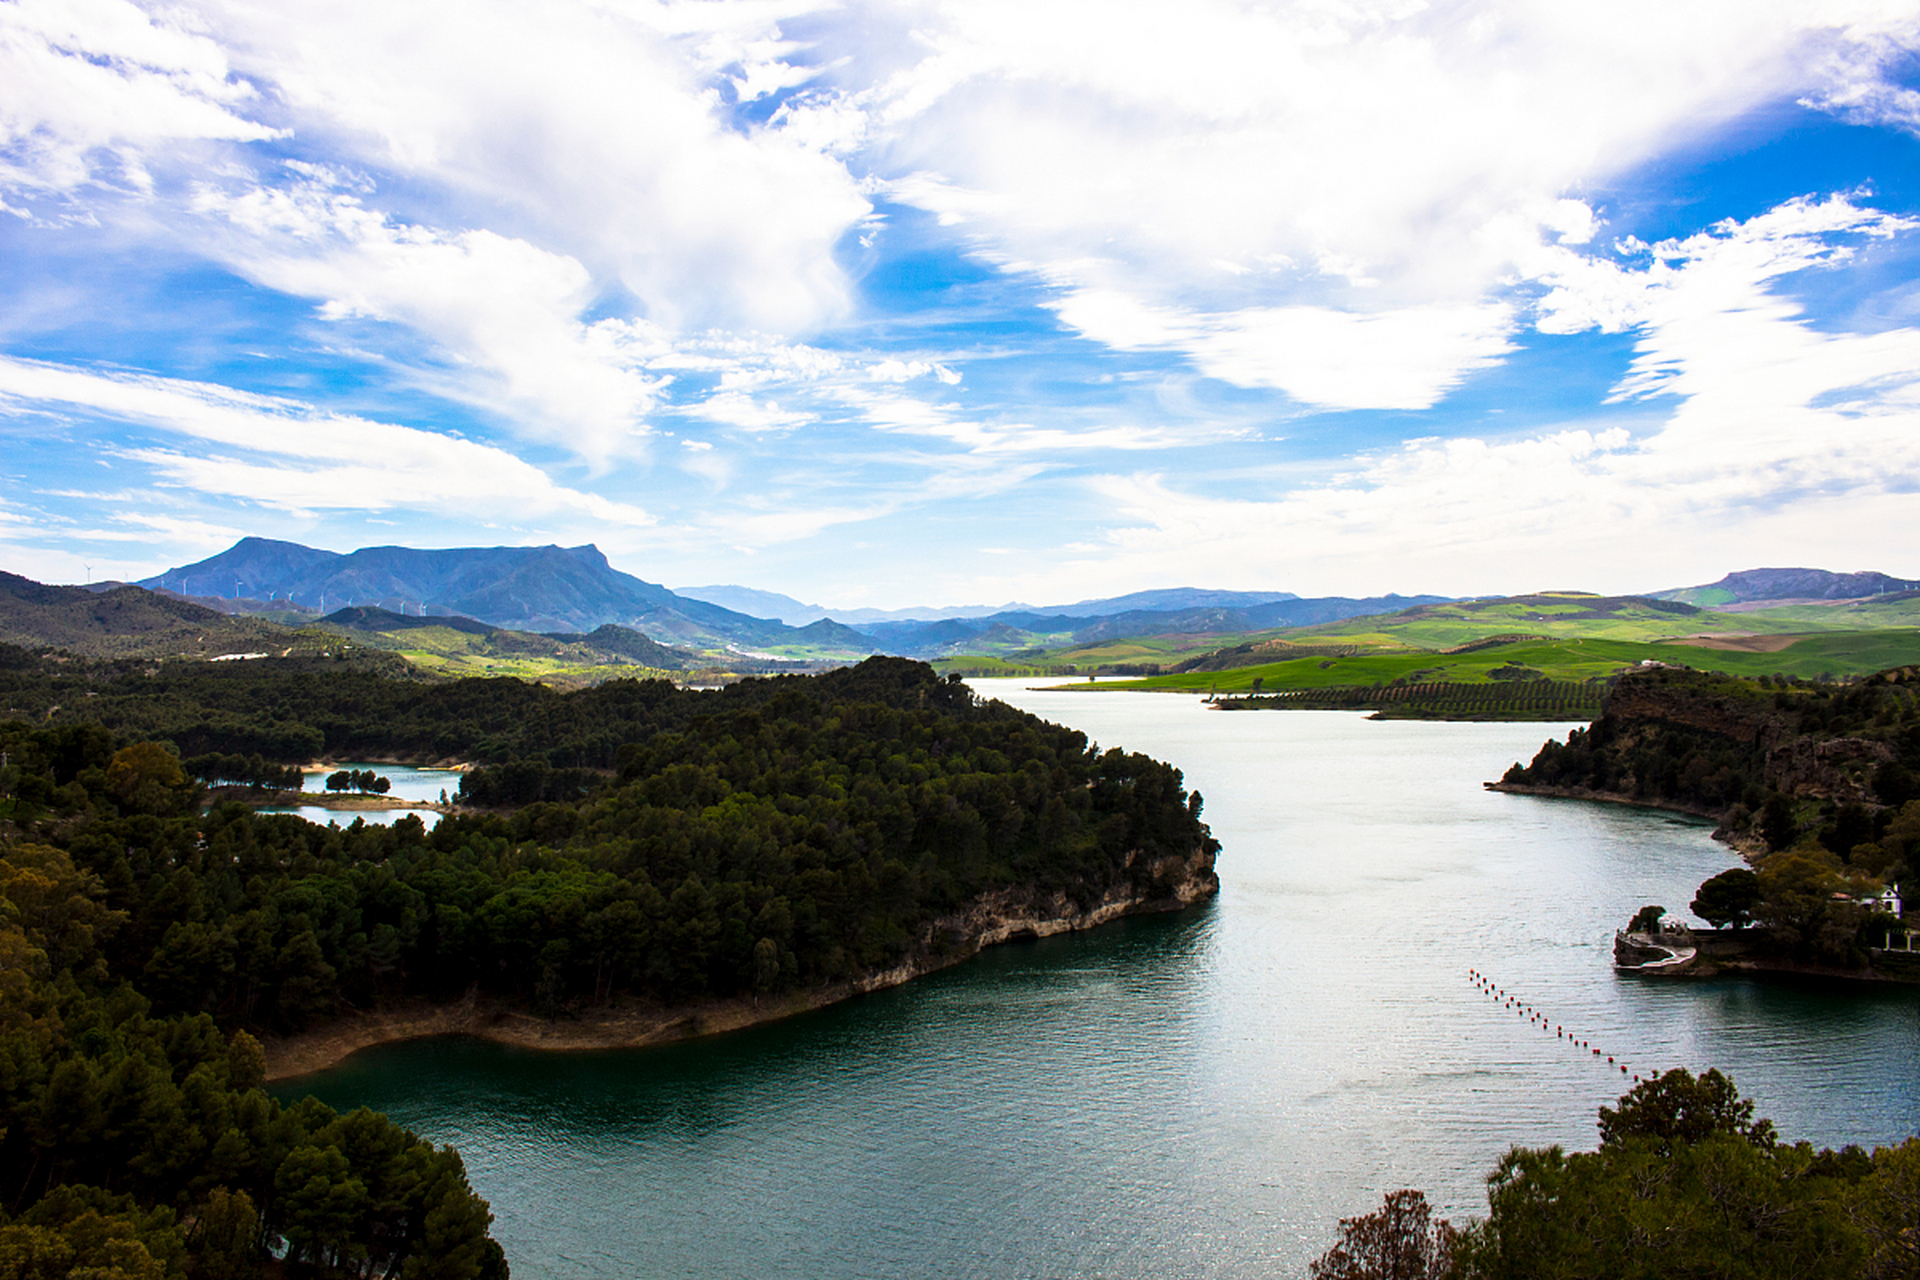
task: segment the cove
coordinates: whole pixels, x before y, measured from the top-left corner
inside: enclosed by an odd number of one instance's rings
[[[1184,769],[1222,846],[1220,897],[1182,916],[1128,920],[1088,934],[995,948],[959,968],[787,1021],[705,1041],[613,1054],[538,1054],[458,1038],[385,1046],[277,1091],[379,1110],[462,1153],[518,1276],[851,1277],[1248,1277],[1296,1274],[1332,1241],[1337,1217],[1372,1210],[1385,1190],[1420,1186],[1449,1215],[1482,1210],[1481,1179],[1509,1144],[1592,1146],[1595,1111],[1628,1087],[1619,1071],[1490,1000],[1467,977],[1474,968],[1637,1071],[1716,1066],[1729,1072],[1790,1140],[1892,1142],[1920,1129],[1920,1000],[1912,990],[1753,982],[1663,983],[1614,974],[1611,932],[1644,902],[1682,911],[1701,879],[1736,863],[1700,824],[1658,812],[1484,792],[1479,785],[1569,726],[1379,722],[1335,712],[1212,713],[1191,697],[1103,692],[1035,692],[1013,682],[977,681],[980,690]]]

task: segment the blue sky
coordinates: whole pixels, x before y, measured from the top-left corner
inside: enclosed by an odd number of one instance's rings
[[[333,548],[597,542],[617,567],[668,585],[733,582],[845,606],[1067,601],[1173,584],[1323,594],[1657,589],[1787,563],[1920,574],[1920,2],[1506,3],[734,0],[196,3],[0,0],[0,567],[48,581],[141,577],[255,534]]]

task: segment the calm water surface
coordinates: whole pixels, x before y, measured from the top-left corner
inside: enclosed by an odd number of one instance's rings
[[[359,761],[339,763],[335,768],[309,771],[304,774],[304,789],[318,793],[325,793],[325,779],[338,770],[370,770],[390,781],[387,798],[432,802],[440,800],[443,793],[450,798],[457,793],[462,774],[455,770],[420,768],[404,765]]]
[[[369,825],[391,826],[402,818],[411,815],[418,816],[430,830],[437,825],[442,815],[437,810],[408,808],[397,809],[339,810],[317,805],[262,807],[259,812],[269,814],[292,814],[319,825],[331,824],[348,827],[357,819]]]
[[[1682,911],[1700,880],[1735,863],[1700,825],[1645,811],[1487,793],[1479,786],[1568,726],[1372,722],[1343,712],[1217,713],[1177,696],[1030,692],[1017,683],[980,681],[975,686],[1116,746],[1148,752],[1183,767],[1222,846],[1220,898],[1180,917],[1127,921],[1083,936],[998,948],[958,969],[781,1024],[710,1041],[620,1054],[541,1055],[457,1039],[388,1046],[282,1090],[381,1109],[436,1140],[459,1146],[519,1277],[1257,1277],[1299,1274],[1331,1242],[1338,1217],[1371,1210],[1386,1190],[1420,1186],[1451,1215],[1484,1210],[1480,1179],[1509,1144],[1592,1146],[1595,1109],[1623,1093],[1631,1078],[1487,999],[1466,976],[1472,967],[1639,1073],[1679,1065],[1726,1069],[1788,1136],[1828,1144],[1895,1141],[1920,1130],[1920,1000],[1913,992],[1735,982],[1681,984],[1617,977],[1609,966],[1612,930],[1644,902]]]
[[[338,770],[372,770],[389,781],[388,799],[434,802],[457,793],[462,775],[457,771],[368,762],[345,762],[337,765]],[[336,810],[315,804],[261,809],[265,813],[292,814],[320,825],[331,823],[346,827],[357,818],[371,825],[389,826],[409,815],[418,815],[429,829],[437,825],[441,814],[430,809]],[[303,781],[305,790],[319,794],[325,794],[325,781],[336,769],[306,771]]]

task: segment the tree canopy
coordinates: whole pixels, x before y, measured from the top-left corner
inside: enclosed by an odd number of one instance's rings
[[[1397,1191],[1373,1214],[1341,1221],[1341,1239],[1312,1266],[1314,1280],[1758,1280],[1890,1280],[1920,1276],[1920,1138],[1868,1153],[1854,1147],[1817,1151],[1807,1143],[1784,1144],[1722,1073],[1675,1070],[1641,1084],[1600,1114],[1601,1143],[1593,1152],[1513,1148],[1487,1178],[1487,1215],[1459,1225],[1432,1218],[1421,1192]]]

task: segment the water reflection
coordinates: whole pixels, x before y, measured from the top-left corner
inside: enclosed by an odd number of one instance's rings
[[[345,827],[359,819],[369,825],[390,826],[407,816],[417,816],[430,830],[437,825],[442,815],[437,810],[409,808],[389,809],[337,809],[316,805],[263,807],[257,811],[263,814],[289,814],[320,825],[332,823]]]
[[[1511,1143],[1592,1145],[1595,1110],[1625,1089],[1619,1072],[1549,1029],[1558,1024],[1639,1069],[1718,1066],[1729,1071],[1788,1135],[1826,1143],[1895,1141],[1920,1126],[1919,1017],[1913,990],[1745,982],[1665,983],[1615,976],[1609,964],[1612,929],[1647,901],[1682,911],[1699,881],[1734,862],[1700,824],[1646,811],[1485,793],[1480,784],[1534,749],[1552,726],[1390,723],[1335,713],[1215,713],[1179,697],[1015,693],[1016,698],[1099,739],[1174,760],[1207,798],[1206,815],[1224,846],[1218,902],[1178,917],[1128,921],[1088,935],[1010,946],[902,988],[734,1036],[633,1053],[552,1056],[457,1040],[387,1047],[299,1085],[338,1105],[370,1104],[464,1152],[519,1276],[1264,1276],[1299,1270],[1331,1240],[1335,1222],[1400,1186],[1422,1186],[1451,1214],[1482,1207],[1481,1177]],[[1548,1031],[1488,999],[1466,976],[1475,967],[1547,1014]]]
[[[462,774],[457,770],[418,768],[412,766],[360,761],[338,763],[334,767],[306,771],[304,775],[304,789],[311,792],[325,792],[325,780],[336,771],[370,771],[389,780],[390,788],[384,795],[391,799],[434,802],[453,797],[457,792]]]

